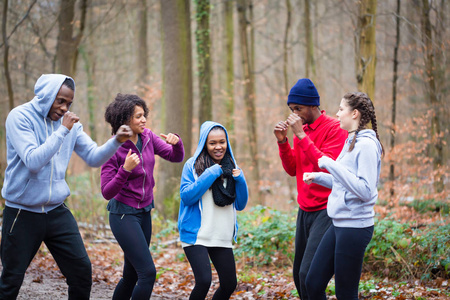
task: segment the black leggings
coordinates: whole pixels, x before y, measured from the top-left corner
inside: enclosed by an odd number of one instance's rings
[[[123,215],[110,213],[109,219],[112,232],[124,252],[125,261],[123,271],[123,276],[116,287],[112,299],[116,300],[128,299],[132,298],[134,300],[142,299],[149,300],[151,295],[154,283],[156,279],[156,270],[149,248],[151,236],[152,228],[151,214],[149,212],[138,214],[129,214]]]
[[[210,258],[218,274],[220,285],[214,294],[212,299],[215,300],[229,299],[236,288],[237,284],[236,269],[233,251],[231,248],[215,247],[207,247],[199,245],[195,245],[183,248],[193,270],[195,279],[195,286],[191,294],[189,299],[194,300],[205,299],[211,285],[212,277]]]
[[[334,274],[335,276],[335,289],[337,299],[349,300],[358,299],[358,289],[365,250],[372,237],[374,226],[363,228],[350,228],[336,227],[332,224],[321,241],[314,257],[308,274],[306,280],[307,291],[310,299],[326,299],[325,291],[328,283]]]

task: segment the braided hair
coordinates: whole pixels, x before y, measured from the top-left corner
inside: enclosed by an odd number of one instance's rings
[[[144,111],[144,116],[147,118],[149,111],[144,100],[139,97],[139,96],[131,94],[124,94],[118,93],[116,97],[113,102],[108,105],[105,112],[105,121],[111,125],[111,132],[113,136],[116,133],[120,126],[125,124],[129,124],[130,120],[133,115],[136,106],[140,106]]]
[[[360,92],[355,93],[346,93],[343,97],[352,111],[355,109],[359,111],[361,115],[361,118],[357,130],[356,128],[355,136],[353,139],[349,148],[349,152],[353,150],[356,141],[356,137],[359,131],[366,129],[368,123],[371,122],[372,128],[375,132],[377,138],[381,144],[383,156],[384,154],[384,148],[380,140],[379,135],[377,129],[377,123],[374,105],[368,95],[364,93]]]

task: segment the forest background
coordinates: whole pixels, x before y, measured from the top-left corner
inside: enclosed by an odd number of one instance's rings
[[[213,119],[227,127],[238,163],[246,175],[250,190],[249,206],[242,220],[248,227],[241,226],[241,251],[254,254],[252,265],[273,265],[274,256],[268,254],[270,248],[286,259],[278,258],[282,266],[289,266],[293,235],[282,235],[295,227],[296,197],[295,180],[287,175],[281,167],[273,126],[289,114],[286,102],[289,90],[298,79],[306,77],[313,79],[321,97],[321,108],[334,117],[343,94],[352,91],[366,92],[375,103],[380,137],[385,147],[376,211],[380,229],[365,261],[371,263],[373,274],[398,278],[449,279],[449,233],[449,119],[448,79],[450,46],[449,25],[450,5],[444,0],[206,0],[2,0],[2,24],[0,77],[0,188],[6,166],[5,119],[11,109],[32,99],[35,81],[44,73],[61,73],[72,76],[77,84],[73,108],[87,132],[100,145],[112,136],[104,119],[105,108],[118,93],[135,93],[144,99],[149,107],[148,127],[156,133],[176,132],[182,137],[188,159],[197,145],[200,123]],[[74,153],[67,175],[72,194],[67,201],[80,224],[95,239],[102,235],[98,229],[107,227],[107,212],[99,188],[99,169],[89,169]],[[169,241],[175,237],[179,198],[178,191],[182,164],[170,164],[158,159],[156,168],[155,231]],[[411,253],[422,253],[428,248],[429,256],[415,258]],[[275,229],[268,224],[284,224]]]

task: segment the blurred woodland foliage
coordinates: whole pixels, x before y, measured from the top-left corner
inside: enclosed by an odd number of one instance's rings
[[[5,120],[11,109],[32,99],[34,83],[41,74],[56,72],[73,76],[77,85],[73,109],[80,117],[86,131],[100,144],[112,136],[103,116],[105,107],[119,93],[136,93],[146,100],[150,110],[147,126],[157,133],[169,131],[179,133],[185,144],[188,158],[197,144],[199,126],[206,118],[218,121],[228,128],[238,163],[246,174],[250,187],[250,206],[270,207],[288,213],[297,210],[295,183],[282,169],[273,132],[274,125],[288,115],[286,100],[289,89],[299,78],[308,77],[314,81],[321,96],[321,109],[334,116],[341,98],[346,92],[359,90],[368,93],[375,104],[381,139],[386,149],[379,188],[379,201],[376,209],[381,223],[385,219],[420,228],[441,221],[448,230],[449,188],[449,72],[450,42],[449,27],[450,4],[443,0],[316,0],[288,0],[282,1],[260,0],[39,0],[4,0],[0,9],[2,17],[2,37],[0,43],[0,118],[0,187],[7,163],[6,156]],[[98,228],[107,228],[106,204],[99,191],[99,169],[89,169],[75,154],[66,173],[72,194],[67,201],[79,222]],[[176,219],[178,210],[178,187],[182,164],[169,166],[158,160],[156,168],[156,207],[164,219]],[[418,274],[413,268],[405,272],[397,269],[396,274]],[[412,243],[413,237],[400,237]],[[262,261],[269,263],[269,257],[263,256]],[[428,213],[435,213],[428,219],[423,217]],[[254,235],[249,228],[245,235]],[[279,218],[289,218],[277,212]]]

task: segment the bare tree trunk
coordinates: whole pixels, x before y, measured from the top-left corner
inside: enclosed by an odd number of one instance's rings
[[[255,63],[255,36],[254,23],[253,4],[253,0],[247,0],[248,2],[249,16],[246,24],[250,24],[250,54],[250,67],[253,87],[252,88],[254,93],[255,91],[255,81],[254,77]]]
[[[79,33],[74,38],[73,36],[75,20],[74,21],[76,0],[61,0],[60,5],[60,11],[58,20],[59,24],[59,32],[57,48],[57,59],[60,73],[73,77],[75,76],[78,53],[78,47],[81,41],[84,32],[87,8],[87,0],[81,0],[81,15]]]
[[[375,81],[376,53],[376,44],[375,33],[377,0],[363,0],[358,1],[359,11],[357,26],[357,32],[355,44],[356,50],[356,77],[358,86],[358,90],[364,92],[374,101]]]
[[[137,76],[137,84],[140,89],[144,87],[148,82],[149,73],[148,54],[148,48],[147,29],[148,25],[147,12],[147,0],[140,0],[139,5],[139,18],[138,41],[137,66],[138,73]]]
[[[443,142],[441,137],[440,118],[440,111],[441,107],[439,99],[437,96],[436,77],[438,75],[436,71],[436,66],[434,58],[435,54],[433,45],[434,41],[432,33],[432,25],[430,19],[430,8],[428,0],[422,0],[421,27],[422,31],[423,51],[425,55],[425,81],[431,108],[434,113],[431,120],[431,136],[434,143],[434,150],[432,155],[433,159],[433,167],[435,171],[443,165]],[[442,192],[444,188],[443,175],[437,175],[434,179],[434,186],[437,193]]]
[[[314,47],[312,30],[310,12],[310,0],[305,0],[304,17],[305,34],[306,40],[306,77],[311,78],[314,83],[316,75],[314,56]]]
[[[397,88],[398,72],[398,52],[400,41],[400,16],[401,0],[397,0],[396,21],[396,40],[394,49],[393,68],[393,80],[392,87],[393,85],[392,96],[392,107],[391,126],[390,147],[391,153],[395,147],[396,121]],[[391,204],[395,193],[394,183],[395,177],[395,168],[394,163],[391,157],[390,164],[389,178],[390,184],[390,190]]]
[[[95,94],[94,69],[93,64],[95,63],[91,59],[86,51],[84,46],[80,46],[79,51],[83,59],[84,63],[84,68],[86,73],[87,79],[87,102],[89,118],[89,126],[90,137],[95,141],[97,141],[96,127],[95,124],[97,119],[95,113],[97,112],[95,99],[96,99]]]
[[[252,170],[253,180],[256,184],[256,186],[251,187],[249,191],[253,192],[253,196],[258,198],[257,202],[261,204],[262,198],[257,196],[261,196],[259,192],[259,184],[260,178],[258,164],[257,141],[256,118],[256,113],[254,99],[255,94],[253,89],[254,87],[251,65],[250,52],[247,34],[247,27],[246,12],[247,4],[245,0],[238,0],[237,8],[238,12],[240,42],[242,65],[243,69],[244,85],[244,99],[246,108],[250,155],[251,162],[250,169]]]
[[[290,0],[285,0],[286,6],[286,15],[287,13],[286,21],[284,37],[283,42],[283,70],[284,82],[285,100],[289,94],[290,86],[288,72],[289,61],[288,60],[288,55],[290,50],[288,46],[290,29],[291,28],[291,24],[292,8]],[[296,186],[296,181],[295,177],[288,176],[286,177],[290,195],[290,199],[295,200],[297,191]],[[286,117],[289,115],[288,110],[286,109]]]
[[[4,65],[4,69],[8,93],[9,105],[11,111],[14,107],[14,93],[12,87],[12,83],[9,70],[9,48],[8,39],[6,31],[7,25],[7,18],[8,6],[9,2],[8,0],[4,0],[3,11],[2,32],[4,48],[5,48],[4,53],[3,59]]]
[[[285,32],[283,42],[283,67],[284,83],[285,95],[289,95],[289,88],[288,67],[288,53],[289,51],[288,46],[289,34],[291,23],[291,19],[292,9],[290,0],[285,0],[286,4],[286,8],[287,16],[286,21]]]
[[[178,0],[161,0],[162,33],[163,49],[163,94],[164,100],[163,115],[165,115],[164,126],[163,130],[167,133],[177,133],[182,137],[186,154],[186,159],[190,157],[192,134],[192,74],[191,39],[190,12],[190,1]],[[177,217],[179,204],[179,185],[183,164],[172,163],[161,160],[158,176],[156,206],[162,211],[164,216],[176,219]]]
[[[209,24],[210,8],[210,4],[209,0],[195,0],[196,6],[196,14],[197,28],[195,32],[196,41],[197,45],[199,86],[200,105],[199,118],[199,126],[204,122],[212,119],[212,106],[211,83],[211,70],[210,43],[211,45],[210,36],[210,28]]]
[[[226,52],[226,92],[227,96],[226,107],[227,117],[225,125],[229,134],[230,138],[230,143],[234,146],[234,118],[233,120],[234,112],[234,60],[233,51],[234,31],[233,14],[234,4],[234,0],[226,0],[224,12],[225,28]]]

